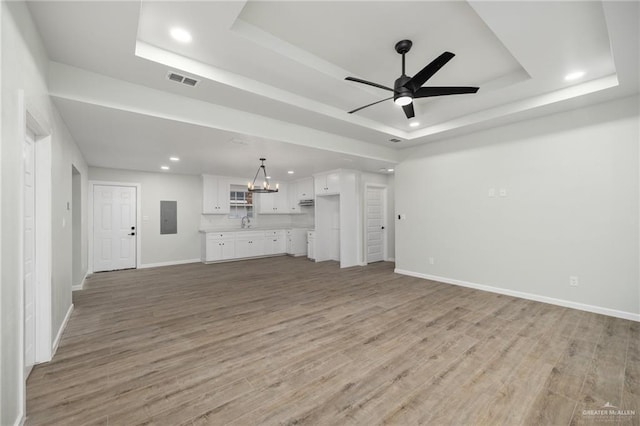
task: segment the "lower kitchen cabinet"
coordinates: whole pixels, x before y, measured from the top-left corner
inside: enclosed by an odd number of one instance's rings
[[[287,230],[282,229],[257,231],[252,230],[248,231],[202,232],[201,258],[202,262],[216,262],[256,257],[281,255],[286,253],[296,255],[304,255],[306,251],[306,241],[302,242],[299,238],[301,232],[306,239],[306,230],[299,229]]]
[[[265,232],[265,255],[271,255],[285,253],[286,251],[286,245],[285,230],[278,230],[278,231]]]
[[[307,254],[307,229],[291,229],[286,231],[286,239],[287,237],[286,246],[286,253],[293,256],[303,256]]]
[[[218,233],[214,234],[206,234],[203,239],[205,248],[203,256],[205,262],[211,262],[234,259],[235,253],[235,240],[233,236],[228,233]]]
[[[241,258],[256,257],[265,255],[265,238],[264,233],[240,233],[236,237],[235,254],[235,258]]]

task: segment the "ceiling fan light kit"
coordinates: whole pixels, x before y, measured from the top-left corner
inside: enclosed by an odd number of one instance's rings
[[[271,186],[266,170],[266,166],[263,163],[267,160],[264,158],[260,158],[261,164],[258,169],[253,180],[253,182],[249,182],[247,186],[248,192],[253,193],[274,193],[279,191],[279,184],[275,184],[275,188]],[[264,180],[262,186],[256,186],[256,181],[261,170],[263,172]]]
[[[470,94],[475,93],[480,89],[477,87],[467,87],[463,86],[451,87],[422,87],[422,85],[444,66],[444,65],[456,55],[450,52],[445,52],[426,66],[420,71],[412,77],[407,76],[405,70],[405,56],[410,50],[412,46],[411,40],[402,40],[395,44],[395,49],[397,53],[402,55],[402,75],[395,81],[393,89],[379,84],[354,77],[346,77],[345,80],[352,81],[390,91],[394,93],[393,97],[383,99],[361,107],[348,112],[351,114],[387,100],[393,99],[396,104],[403,107],[404,113],[408,119],[415,117],[413,105],[413,100],[419,98],[460,94]]]

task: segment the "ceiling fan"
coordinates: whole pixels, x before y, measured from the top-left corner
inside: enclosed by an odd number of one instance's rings
[[[456,55],[450,52],[444,52],[415,75],[411,78],[405,74],[405,54],[408,53],[412,46],[411,40],[402,40],[395,44],[395,51],[402,55],[402,75],[395,82],[393,89],[379,84],[354,77],[346,77],[345,80],[353,81],[386,90],[394,92],[392,97],[386,98],[358,108],[348,112],[351,114],[371,106],[388,100],[393,99],[396,104],[402,106],[406,116],[409,119],[415,116],[413,104],[413,99],[439,96],[476,93],[479,89],[478,87],[422,87],[422,85],[444,66],[444,65]]]

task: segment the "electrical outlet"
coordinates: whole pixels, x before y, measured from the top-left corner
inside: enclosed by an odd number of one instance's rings
[[[499,191],[500,198],[501,197],[506,197],[507,195],[507,190],[505,188],[501,188]]]
[[[579,281],[577,276],[570,276],[569,279],[569,285],[575,287],[576,287],[579,285]]]
[[[429,264],[433,265],[435,263],[435,259],[433,257],[429,257]]]

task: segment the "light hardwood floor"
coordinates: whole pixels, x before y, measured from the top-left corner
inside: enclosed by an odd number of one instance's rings
[[[86,290],[74,293],[75,308],[54,360],[34,368],[27,386],[27,425],[135,424],[188,425],[217,424],[250,425],[266,424],[407,425],[515,424],[554,425],[611,423],[638,424],[640,419],[640,323],[393,274],[393,264],[381,263],[341,270],[334,261],[316,264],[301,258],[282,257],[212,265],[197,264],[96,274],[89,278]],[[604,416],[583,411],[601,409],[607,402],[623,410],[635,410],[635,415]]]

